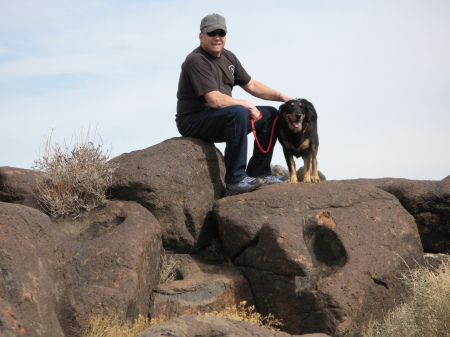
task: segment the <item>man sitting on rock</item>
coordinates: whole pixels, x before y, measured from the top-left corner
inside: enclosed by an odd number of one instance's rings
[[[194,137],[213,142],[225,142],[226,146],[224,156],[226,171],[225,181],[228,195],[252,191],[266,184],[282,183],[282,181],[271,174],[270,165],[276,138],[272,143],[268,152],[264,153],[255,144],[253,154],[247,166],[247,136],[251,131],[250,119],[254,120],[257,137],[263,149],[267,149],[269,145],[272,126],[278,110],[270,106],[256,106],[250,102],[233,98],[232,90],[235,85],[239,85],[246,91],[256,97],[267,100],[286,102],[293,99],[270,88],[250,77],[234,54],[225,48],[227,30],[225,18],[218,14],[212,14],[204,17],[201,22],[199,35],[200,46],[190,53],[183,63],[178,86],[176,123],[180,134],[184,137]]]

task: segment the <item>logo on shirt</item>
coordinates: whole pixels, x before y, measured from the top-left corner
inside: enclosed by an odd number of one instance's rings
[[[233,77],[234,77],[235,66],[234,65],[230,65],[229,68],[230,71]]]

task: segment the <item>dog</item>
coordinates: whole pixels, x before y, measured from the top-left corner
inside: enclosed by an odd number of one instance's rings
[[[297,183],[298,181],[294,155],[297,159],[301,156],[304,162],[304,168],[303,183],[316,183],[320,181],[318,170],[318,166],[317,157],[319,145],[319,140],[317,128],[317,114],[313,104],[305,99],[294,99],[286,102],[279,107],[279,116],[277,129],[278,139],[283,149],[284,154],[289,171],[290,183]]]

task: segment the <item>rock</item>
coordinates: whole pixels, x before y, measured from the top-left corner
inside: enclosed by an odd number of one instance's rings
[[[280,165],[274,165],[272,166],[271,167],[271,174],[277,177],[281,180],[285,182],[287,182],[290,180],[289,175],[289,170]],[[303,181],[304,167],[302,166],[297,171],[297,177],[299,182]],[[321,172],[319,170],[319,177],[321,181],[325,181],[326,179],[325,175]]]
[[[271,174],[277,177],[281,180],[285,182],[289,181],[289,172],[287,169],[280,165],[271,165]]]
[[[111,189],[112,196],[118,199],[136,201],[152,212],[162,225],[164,247],[168,250],[178,253],[189,253],[199,239],[201,230],[207,230],[211,211],[215,200],[223,196],[225,191],[224,181],[225,169],[220,151],[212,144],[198,139],[181,137],[171,139],[146,149],[125,154],[110,160],[119,165],[114,176],[114,183]]]
[[[303,180],[304,170],[305,170],[303,166],[298,170],[297,171],[297,178],[299,182],[302,182]],[[321,182],[322,181],[326,181],[326,176],[320,171],[318,171],[319,177]]]
[[[352,183],[375,186],[396,196],[405,209],[414,216],[418,227],[423,247],[425,252],[449,254],[450,250],[450,176],[440,181],[423,181],[403,179],[384,178],[382,179],[362,179],[343,181],[340,182]]]
[[[325,182],[318,184],[289,184],[266,186],[254,192],[221,199],[216,202],[215,210],[224,251],[244,272],[250,283],[255,299],[257,309],[264,315],[271,313],[282,319],[285,325],[283,330],[292,333],[327,333],[334,336],[357,336],[362,326],[378,313],[385,312],[400,302],[402,287],[396,273],[423,263],[422,248],[414,220],[393,195],[371,186],[365,186],[332,182]]]
[[[107,312],[119,312],[122,318],[136,318],[140,315],[147,316],[152,290],[158,282],[161,259],[163,252],[160,225],[154,216],[146,209],[135,202],[123,201],[111,201],[104,206],[91,211],[74,220],[67,220],[55,221],[54,225],[66,249],[65,255],[71,267],[73,299],[73,316],[71,320],[65,322],[71,336],[79,336],[82,328],[86,323],[90,315],[101,314]]]
[[[0,300],[0,336],[5,337],[32,337],[26,330],[20,318],[18,313],[16,309],[13,309],[11,305],[7,302],[1,299]]]
[[[431,269],[435,269],[439,268],[442,264],[442,263],[446,263],[450,262],[450,255],[446,254],[436,254],[426,253],[425,255],[424,253],[424,258],[427,264],[430,268]]]
[[[207,264],[189,255],[174,255],[169,257],[173,266],[176,266],[176,279],[159,285],[154,289],[153,300],[150,312],[151,318],[163,316],[171,318],[186,314],[195,314],[213,311],[219,311],[224,308],[239,304],[240,302],[245,301],[250,305],[254,304],[253,296],[248,283],[241,271],[232,266]]]
[[[70,309],[65,295],[67,286],[64,279],[65,275],[69,274],[68,268],[61,257],[61,248],[52,230],[52,223],[48,216],[34,209],[20,205],[0,202],[0,298],[10,303],[14,310],[7,306],[1,305],[4,308],[2,322],[9,317],[10,321],[6,327],[0,326],[0,329],[6,329],[10,335],[15,330],[32,337],[64,337],[63,329],[59,323]]]
[[[35,194],[37,189],[36,178],[36,173],[35,171],[17,168],[7,167],[0,167],[0,201],[5,202],[22,204],[27,199],[33,199],[33,194]]]
[[[212,317],[189,315],[185,315],[168,322],[157,325],[135,336],[136,337],[158,337],[162,336],[181,337],[209,337],[213,336],[230,337],[288,337],[292,335],[279,331],[275,331],[263,328],[257,325],[246,322],[223,317]],[[313,337],[327,337],[324,335],[316,335]]]

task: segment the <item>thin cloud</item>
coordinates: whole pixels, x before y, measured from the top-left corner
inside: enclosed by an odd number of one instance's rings
[[[54,141],[61,141],[90,126],[96,127],[107,148],[112,147],[114,155],[144,148],[179,135],[174,124],[177,85],[181,64],[188,53],[198,46],[199,22],[204,15],[215,12],[227,17],[229,29],[227,48],[235,52],[249,73],[258,80],[289,95],[310,99],[318,110],[320,139],[319,168],[329,179],[376,178],[387,176],[415,179],[441,179],[450,174],[450,156],[445,155],[450,136],[445,126],[449,125],[450,88],[450,3],[443,1],[424,2],[395,0],[390,2],[326,1],[280,1],[275,7],[272,1],[235,1],[219,4],[203,1],[79,1],[18,1],[0,3],[0,95],[1,141],[0,165],[30,168],[43,139],[53,129]],[[280,103],[257,100],[237,87],[233,95],[263,105]],[[276,146],[273,163],[285,165],[281,147]],[[249,152],[253,149],[251,134]]]

